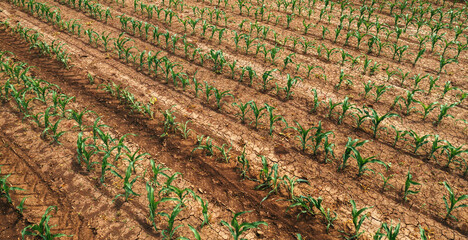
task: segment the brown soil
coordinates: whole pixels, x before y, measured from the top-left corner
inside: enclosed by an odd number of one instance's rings
[[[468,181],[455,164],[446,169],[443,163],[426,160],[429,143],[414,154],[409,136],[394,147],[392,124],[403,130],[413,130],[419,134],[435,134],[457,146],[467,143],[466,126],[455,120],[468,118],[466,100],[451,110],[454,119],[447,118],[437,127],[431,123],[437,118],[437,108],[424,121],[417,111],[421,111],[420,105],[407,117],[402,110],[393,109],[403,117],[385,120],[378,138],[373,138],[369,121],[357,130],[353,118],[347,116],[341,125],[337,123],[337,117],[328,117],[327,103],[322,103],[316,113],[309,112],[313,99],[310,89],[316,89],[321,100],[341,101],[347,96],[357,106],[369,105],[381,114],[389,111],[394,98],[412,89],[411,79],[402,86],[396,76],[387,82],[383,65],[414,74],[434,74],[438,68],[438,59],[435,54],[429,55],[413,67],[409,58],[399,62],[392,60],[390,49],[384,49],[381,56],[369,53],[369,58],[382,64],[377,75],[361,74],[360,64],[353,68],[348,63],[341,68],[339,52],[329,60],[319,57],[314,50],[307,54],[288,43],[279,59],[296,52],[295,61],[320,66],[324,71],[315,70],[309,79],[304,68],[296,72],[293,65],[274,75],[279,85],[284,87],[287,73],[306,79],[295,87],[292,99],[286,100],[272,89],[261,91],[261,75],[265,70],[282,67],[278,59],[276,67],[260,57],[235,50],[231,32],[227,31],[223,43],[199,36],[199,29],[187,39],[201,49],[222,49],[229,63],[236,59],[242,66],[251,65],[259,76],[251,85],[231,78],[227,69],[221,74],[212,73],[212,62],[203,65],[197,60],[187,60],[182,49],[173,52],[139,36],[125,35],[133,39],[134,46],[141,50],[162,51],[161,55],[180,63],[190,78],[197,71],[197,79],[221,90],[230,90],[236,100],[244,103],[254,99],[257,104],[269,103],[291,126],[295,119],[304,126],[316,126],[320,120],[325,130],[334,130],[335,159],[332,163],[324,163],[322,150],[318,155],[302,152],[292,130],[281,131],[285,124],[276,123],[273,137],[269,136],[267,115],[258,129],[251,124],[242,124],[236,115],[238,111],[232,98],[227,98],[221,110],[217,109],[214,100],[207,102],[202,93],[197,98],[192,86],[184,90],[138,69],[136,65],[118,59],[115,53],[105,52],[102,46],[89,45],[86,36],[79,37],[61,30],[4,1],[0,1],[0,20],[8,18],[13,26],[17,22],[40,31],[48,41],[59,39],[73,55],[71,68],[66,70],[56,61],[29,50],[28,44],[7,30],[0,30],[0,49],[13,52],[18,60],[36,67],[30,71],[33,75],[59,86],[62,92],[77,98],[70,106],[78,110],[90,109],[98,114],[113,136],[135,133],[139,137],[128,137],[129,149],[149,153],[154,160],[184,175],[175,182],[181,188],[190,188],[209,202],[210,225],[199,230],[203,239],[229,239],[228,229],[219,224],[222,219],[229,222],[233,213],[252,210],[242,218],[248,221],[266,221],[268,225],[245,235],[249,239],[294,239],[298,232],[306,239],[340,239],[341,231],[352,232],[350,199],[354,199],[359,207],[374,206],[367,211],[369,218],[364,222],[365,238],[370,239],[382,223],[401,223],[400,239],[419,239],[419,226],[425,227],[431,239],[465,239],[468,234],[468,212],[461,208],[453,213],[460,221],[444,220],[444,204],[442,198],[447,193],[441,182],[448,181],[457,194],[467,194]],[[141,161],[135,172],[142,177],[135,183],[134,189],[139,195],[127,202],[111,200],[121,191],[122,180],[111,174],[106,175],[106,186],[99,183],[100,167],[88,172],[76,162],[76,138],[78,131],[71,120],[64,120],[61,128],[67,131],[61,138],[62,145],[52,144],[40,137],[42,130],[29,119],[24,120],[13,103],[1,103],[0,129],[2,174],[13,174],[9,179],[12,185],[27,189],[12,193],[15,207],[23,197],[28,197],[22,216],[1,198],[1,214],[0,235],[15,240],[27,223],[37,223],[48,205],[59,207],[51,222],[57,225],[54,231],[71,235],[76,239],[146,239],[163,238],[149,223],[145,185],[150,178],[150,161]],[[334,226],[327,234],[322,216],[303,215],[296,219],[297,209],[289,210],[285,188],[262,203],[267,192],[254,190],[257,182],[240,179],[235,158],[241,153],[244,146],[251,164],[250,177],[256,179],[261,168],[260,155],[265,155],[270,163],[278,163],[280,174],[308,180],[310,184],[296,185],[296,195],[322,196],[323,206],[339,214]],[[91,27],[98,33],[107,32],[116,38],[121,31],[117,16],[122,14],[146,21],[180,35],[185,34],[181,23],[170,25],[154,18],[149,20],[134,10],[129,1],[124,8],[112,1],[100,1],[103,6],[112,8],[114,18],[105,24],[78,10],[51,0],[43,0],[47,4],[59,8],[66,19],[79,19],[86,28]],[[371,140],[359,149],[364,156],[374,156],[392,165],[389,172],[379,165],[370,165],[375,170],[393,178],[388,182],[394,186],[384,192],[380,175],[372,174],[356,177],[357,167],[354,160],[344,172],[337,172],[348,137]],[[259,23],[272,28],[281,36],[294,36],[316,41],[317,45],[343,48],[354,56],[367,53],[364,49],[357,49],[354,37],[346,47],[342,38],[335,43],[331,32],[324,41],[318,28],[307,35],[302,35],[302,17],[297,17],[289,28],[264,21]],[[140,101],[145,103],[156,100],[152,107],[156,115],[154,119],[133,112],[98,86],[111,82],[125,86]],[[159,113],[173,106],[178,123],[190,120],[191,135],[186,140],[174,133],[161,140],[163,116]],[[191,154],[199,135],[210,136],[216,146],[233,144],[230,163],[222,162],[218,150],[213,158],[199,151]],[[467,55],[465,51],[458,63],[447,66],[447,74],[442,74],[440,84],[448,80],[462,90],[466,91]],[[370,80],[394,87],[377,102],[371,97],[362,97],[363,84]],[[200,206],[193,200],[175,223],[198,226],[202,219]],[[454,103],[459,91],[451,91],[442,100],[440,87],[431,94],[417,93],[417,99],[424,102]],[[416,188],[421,192],[410,196],[407,202],[402,201],[402,189],[408,169],[422,186]],[[240,15],[239,11],[221,7],[230,17],[228,29],[246,33],[237,26],[243,19],[256,20],[253,16]],[[334,87],[343,67],[351,76],[355,85],[336,91]],[[419,45],[405,33],[400,40],[413,49]],[[206,1],[185,1],[188,6],[213,7]],[[378,14],[384,21],[392,25],[392,19],[386,11]],[[174,9],[180,16],[194,16],[189,7],[182,11]],[[90,113],[84,118],[85,125],[92,125],[96,117]],[[192,236],[189,228],[184,227],[177,233],[181,236]],[[126,164],[117,164],[117,172],[125,175]],[[264,42],[267,47],[275,46],[271,34]],[[333,30],[338,23],[336,18],[330,23],[321,22]],[[95,83],[90,85],[87,74],[95,75]],[[247,123],[254,120],[251,111],[247,116]],[[419,88],[428,89],[428,83],[422,82]],[[45,107],[37,104],[34,109],[44,111]],[[310,21],[318,23],[317,12]],[[326,81],[319,75],[323,73],[328,76]],[[284,11],[275,11],[279,15],[285,15]]]

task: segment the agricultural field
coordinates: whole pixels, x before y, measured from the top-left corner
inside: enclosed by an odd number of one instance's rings
[[[0,239],[7,239],[288,239],[468,239],[468,2],[453,0],[342,0],[70,0],[0,0]]]

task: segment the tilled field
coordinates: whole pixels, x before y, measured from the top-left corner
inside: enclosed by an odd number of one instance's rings
[[[29,1],[1,0],[0,5],[0,102],[0,145],[1,209],[0,239],[17,239],[29,234],[48,235],[46,228],[25,228],[50,218],[51,233],[74,239],[453,239],[465,239],[468,234],[467,187],[467,93],[468,67],[467,4],[450,1],[287,1],[196,1],[188,0],[168,1]]]

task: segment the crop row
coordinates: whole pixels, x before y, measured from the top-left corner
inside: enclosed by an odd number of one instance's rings
[[[270,133],[272,130],[271,130],[272,129],[271,126],[274,126],[272,124],[270,124]],[[209,97],[210,96],[209,93],[208,93],[207,100],[209,100]],[[206,88],[208,86],[208,90],[210,86],[206,84],[205,85]],[[251,109],[252,111],[256,111],[254,110],[255,107],[252,107],[252,109]],[[122,55],[125,55],[125,51],[124,50]],[[166,76],[168,76],[169,74],[167,73],[167,70],[165,74],[167,74]],[[174,71],[174,70],[172,71],[173,73],[178,73]],[[206,92],[211,92],[211,91],[205,91],[205,94]],[[415,140],[415,144],[414,145],[416,146],[416,140]],[[330,112],[332,112],[333,109],[332,108]],[[172,74],[171,76],[174,76],[174,74]],[[265,105],[265,110],[267,105]],[[126,61],[128,61],[128,57]],[[141,61],[140,61],[140,65],[141,65]],[[378,129],[378,128],[374,128],[374,129]],[[424,142],[424,138],[422,142]],[[137,62],[134,60],[134,62]],[[291,77],[291,79],[294,79]],[[335,105],[332,103],[332,105]],[[331,116],[332,114],[329,114]],[[276,118],[276,119],[279,119],[279,118]],[[417,149],[415,151],[417,151]],[[167,81],[167,78],[166,78]],[[298,130],[295,130],[298,131]],[[271,116],[271,114],[270,115]],[[414,137],[414,135],[413,136]],[[128,52],[128,51],[127,51]],[[130,55],[131,56],[131,55]],[[135,58],[134,58],[135,59]],[[219,105],[219,104],[218,105]],[[250,106],[250,105],[249,106]],[[258,109],[258,108],[257,108]],[[408,109],[408,108],[407,108]],[[258,112],[258,111],[257,111]],[[345,112],[346,113],[346,112]],[[274,115],[273,115],[274,116]],[[346,116],[346,115],[345,115]],[[257,117],[256,118],[257,118]],[[339,118],[340,119],[340,118]],[[273,122],[274,123],[274,122]],[[374,133],[375,134],[375,133]],[[427,138],[427,137],[426,138]],[[437,143],[436,144],[437,144]],[[415,147],[416,148],[416,147]],[[450,163],[450,162],[449,163]]]

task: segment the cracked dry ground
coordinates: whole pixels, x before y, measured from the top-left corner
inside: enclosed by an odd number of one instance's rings
[[[291,65],[285,69],[278,59],[276,66],[251,52],[247,55],[232,42],[234,31],[247,34],[248,30],[239,26],[244,20],[255,22],[253,14],[240,14],[233,0],[216,6],[230,18],[227,24],[212,22],[217,26],[226,28],[221,45],[215,37],[210,40],[211,29],[204,38],[200,24],[193,32],[177,20],[170,24],[155,17],[150,19],[130,2],[96,1],[102,8],[111,10],[113,18],[105,21],[97,19],[83,9],[71,7],[70,1],[42,0],[38,2],[59,10],[63,21],[74,19],[86,29],[92,29],[98,34],[105,33],[116,39],[123,30],[118,16],[126,16],[152,24],[171,34],[186,35],[188,42],[201,51],[222,50],[228,62],[251,67],[259,76],[249,83],[247,71],[243,82],[239,81],[240,68],[233,78],[226,65],[221,74],[213,72],[213,62],[206,60],[205,64],[185,53],[181,41],[175,51],[163,41],[159,44],[143,35],[144,29],[134,35],[129,27],[125,36],[129,38],[136,60],[125,61],[119,57],[111,43],[107,52],[100,41],[90,43],[87,35],[72,34],[12,1],[1,0],[0,20],[34,29],[49,43],[58,40],[66,44],[63,48],[71,53],[71,67],[66,69],[57,61],[28,48],[30,44],[6,27],[0,28],[0,50],[13,53],[12,61],[21,61],[32,67],[27,74],[56,85],[59,92],[76,98],[66,106],[77,111],[93,110],[83,117],[83,126],[92,126],[99,117],[99,123],[112,138],[118,139],[128,133],[136,134],[124,139],[129,152],[149,153],[136,163],[132,178],[139,176],[133,185],[134,195],[126,201],[115,196],[123,193],[123,180],[109,171],[105,175],[105,184],[101,183],[101,163],[105,155],[99,152],[91,158],[98,163],[90,170],[77,162],[77,137],[81,131],[74,120],[63,118],[59,128],[65,132],[60,138],[61,144],[51,143],[51,139],[42,135],[44,128],[22,114],[13,100],[0,103],[0,154],[1,176],[11,174],[8,178],[9,184],[26,190],[11,192],[13,204],[1,199],[1,239],[18,239],[24,226],[39,222],[47,206],[57,206],[57,212],[52,212],[51,225],[58,225],[51,231],[70,235],[75,239],[163,239],[162,229],[167,227],[165,215],[156,215],[157,232],[150,221],[146,183],[154,179],[150,159],[169,168],[165,173],[169,176],[180,173],[172,184],[179,189],[192,189],[195,194],[208,203],[209,224],[201,228],[200,224],[204,219],[200,202],[186,191],[183,209],[176,217],[175,226],[183,224],[172,238],[184,236],[194,240],[189,225],[195,227],[203,239],[231,239],[229,231],[220,221],[230,221],[235,212],[252,211],[241,216],[242,221],[264,221],[269,224],[247,232],[243,237],[249,239],[295,239],[298,233],[305,239],[340,239],[346,233],[353,232],[350,199],[354,200],[359,208],[370,207],[362,227],[362,239],[370,239],[383,223],[402,225],[397,239],[420,239],[420,227],[425,229],[428,239],[466,239],[468,232],[468,214],[465,207],[453,212],[459,221],[445,220],[443,196],[448,194],[442,182],[448,182],[457,194],[467,194],[468,186],[463,166],[453,164],[445,168],[446,154],[436,153],[441,162],[426,159],[431,146],[429,142],[415,153],[409,134],[395,145],[393,126],[420,135],[435,135],[457,146],[467,143],[466,127],[457,119],[466,119],[468,114],[466,100],[455,106],[450,113],[455,117],[445,119],[438,127],[431,124],[438,117],[434,111],[423,121],[419,105],[407,116],[404,109],[390,109],[394,99],[412,89],[411,84],[400,84],[396,76],[389,80],[383,66],[372,76],[362,73],[361,66],[353,66],[348,62],[341,66],[338,52],[328,60],[313,51],[307,52],[290,42],[284,45],[279,60],[295,52],[295,62],[305,65],[298,70]],[[303,152],[295,133],[278,120],[270,136],[268,114],[261,119],[259,128],[254,127],[252,110],[247,113],[246,124],[238,119],[239,110],[233,103],[245,103],[252,100],[262,107],[266,103],[292,127],[297,120],[302,126],[317,126],[320,121],[324,130],[334,132],[328,139],[335,144],[333,161],[326,162],[323,149],[313,156],[310,148]],[[322,197],[324,207],[338,215],[328,233],[324,218],[319,214],[299,214],[299,208],[288,208],[290,195],[285,184],[279,185],[279,191],[263,201],[269,191],[255,190],[262,166],[260,155],[265,156],[270,166],[277,163],[279,175],[306,179],[309,184],[295,184],[294,196]],[[136,51],[157,52],[180,65],[176,68],[208,86],[230,92],[233,97],[225,97],[219,110],[213,96],[207,101],[205,88],[194,92],[193,83],[185,88],[167,83],[163,74],[156,75],[139,66]],[[264,20],[259,23],[272,29],[280,36],[290,36],[315,41],[316,46],[345,49],[352,57],[368,52],[357,47],[355,37],[349,40],[349,46],[344,46],[344,36],[335,41],[331,34],[323,40],[318,28],[304,35],[302,31],[302,19],[318,24],[320,11],[325,3],[318,1],[311,19],[298,16],[288,26]],[[374,138],[369,120],[357,129],[353,116],[345,116],[341,123],[337,116],[343,107],[337,106],[335,115],[329,116],[328,101],[341,102],[346,97],[357,106],[368,105],[381,114],[392,111],[402,116],[384,120],[378,138]],[[467,54],[463,51],[457,64],[448,65],[439,82],[449,81],[459,89],[450,92],[441,99],[442,87],[429,94],[416,92],[417,99],[427,104],[436,101],[447,105],[457,101],[460,92],[467,89]],[[403,72],[436,76],[438,68],[438,56],[429,53],[414,67],[408,58],[400,62],[393,60],[390,49],[384,48],[381,55],[369,54],[368,58]],[[357,177],[357,165],[352,158],[343,172],[338,170],[348,137],[370,141],[358,149],[364,157],[374,156],[391,166],[388,171],[381,165],[368,165],[376,172]],[[154,119],[134,111],[106,91],[104,87],[113,83],[132,93],[139,102],[151,103]],[[261,73],[274,67],[282,70],[272,73],[279,86],[285,86],[288,74],[304,78],[294,88],[294,95],[288,100],[275,92],[273,84],[265,91],[261,86]],[[164,2],[143,0],[137,2],[171,9],[180,19],[200,17],[191,9],[215,8],[214,2],[189,0],[183,1],[184,9]],[[177,131],[163,138],[163,113],[171,107],[178,123],[189,121],[190,134],[185,138]],[[212,157],[201,151],[192,152],[200,135],[209,136],[215,146],[232,146],[229,163],[224,160],[217,148]],[[362,94],[362,85],[369,81],[394,87],[377,101]],[[402,201],[402,189],[409,170],[420,186],[412,187],[420,192],[408,197],[408,201]],[[244,149],[250,164],[249,179],[241,179],[237,159]],[[355,84],[338,90],[334,88],[342,68],[350,75]],[[409,33],[416,28],[412,24],[399,41],[415,49],[419,45]],[[48,105],[34,99],[30,104],[33,114],[46,113]],[[125,176],[128,163],[123,156],[114,163],[116,173]],[[157,212],[172,213],[176,201],[167,201],[158,206]],[[275,1],[264,1],[275,16],[286,16],[290,12],[276,9]],[[383,23],[393,24],[393,16],[385,9],[376,13]],[[311,114],[314,97],[310,89],[316,89],[318,98],[327,101]],[[271,35],[256,40],[268,48],[275,46],[276,38]],[[331,21],[320,23],[332,29],[340,23],[336,17]],[[381,176],[390,177],[388,189],[382,190]],[[319,67],[309,75],[304,67],[308,63]],[[92,127],[81,129],[85,136],[93,136]],[[26,197],[22,215],[15,208]],[[3,72],[0,80],[2,87],[10,77]],[[427,79],[419,84],[419,88],[428,89]],[[352,6],[359,8],[360,1],[349,1]],[[259,2],[251,1],[252,8],[259,7]],[[455,34],[447,29],[447,39]],[[160,174],[160,185],[167,180]],[[88,76],[94,76],[93,84]],[[162,187],[156,184],[156,192]],[[338,9],[329,14],[338,14]]]

